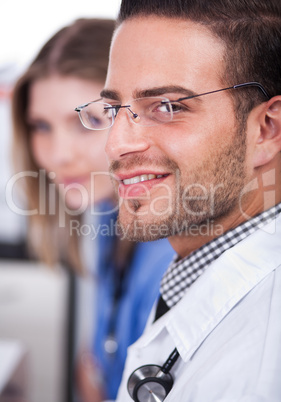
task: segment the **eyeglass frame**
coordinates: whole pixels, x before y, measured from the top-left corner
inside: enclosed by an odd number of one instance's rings
[[[247,87],[255,87],[259,88],[268,101],[271,97],[263,86],[263,85],[257,82],[253,81],[254,82],[248,82],[216,90],[206,92],[199,94],[191,95],[186,97],[182,97],[175,100],[169,100],[171,99],[164,100],[161,102],[163,105],[170,102],[179,102],[185,100],[191,99],[210,94],[221,92],[226,90],[237,89]],[[98,99],[76,107],[74,111],[78,112],[80,120],[83,126],[87,129],[95,131],[105,130],[113,126],[116,117],[118,113],[121,108],[126,108],[132,113],[134,120],[139,116],[130,109],[131,105],[110,105],[105,102],[101,102],[108,106],[103,109],[106,110],[115,109],[116,113],[112,120],[112,124],[105,128],[100,129],[94,128],[90,128],[85,125],[80,114],[83,109],[93,103],[98,102],[102,100],[102,98]],[[161,123],[165,125],[165,122]],[[149,98],[151,97],[147,97],[147,99]]]

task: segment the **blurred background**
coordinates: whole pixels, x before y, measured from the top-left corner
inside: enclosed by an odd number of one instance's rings
[[[22,233],[21,218],[14,213],[6,206],[5,191],[6,184],[11,176],[10,163],[10,127],[9,104],[10,91],[14,81],[20,73],[28,65],[44,43],[60,28],[78,18],[85,17],[116,18],[121,0],[84,0],[80,1],[70,0],[50,0],[46,1],[26,0],[0,1],[0,36],[1,40],[0,51],[0,172],[0,240],[14,242]]]
[[[87,319],[79,318],[75,312],[78,308],[75,303],[75,286],[73,278],[64,272],[60,274],[52,272],[40,264],[23,259],[20,248],[25,235],[25,219],[7,206],[6,194],[7,184],[13,175],[10,150],[11,140],[10,99],[13,84],[19,75],[31,61],[46,40],[63,26],[78,18],[85,17],[116,18],[120,2],[119,0],[84,0],[80,1],[68,0],[50,0],[46,1],[30,0],[10,0],[0,2],[0,155],[0,320],[0,402],[73,402],[75,398],[72,387],[71,364],[77,340],[77,327],[87,328]],[[79,308],[83,310],[83,302]]]

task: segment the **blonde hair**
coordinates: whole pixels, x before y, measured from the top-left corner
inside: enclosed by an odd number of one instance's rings
[[[113,20],[105,19],[80,19],[63,28],[47,41],[29,67],[16,83],[13,91],[12,102],[13,142],[13,158],[16,172],[35,172],[38,179],[25,175],[24,188],[28,210],[38,210],[36,214],[29,216],[28,221],[28,247],[32,255],[49,265],[54,266],[58,261],[63,261],[75,268],[78,272],[82,270],[82,263],[79,254],[78,239],[76,234],[70,234],[70,215],[66,213],[64,227],[59,227],[59,212],[63,201],[56,190],[55,204],[52,208],[52,213],[50,213],[50,185],[51,181],[47,173],[36,164],[31,149],[29,127],[27,123],[27,111],[29,99],[29,90],[32,83],[37,80],[55,74],[62,76],[73,76],[83,79],[104,83],[107,71],[110,44],[115,24]],[[39,180],[44,174],[44,212],[40,211],[40,197],[42,197],[42,188],[39,184]],[[75,218],[81,219],[81,216]]]

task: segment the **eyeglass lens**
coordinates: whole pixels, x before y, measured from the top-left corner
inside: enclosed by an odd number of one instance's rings
[[[90,129],[99,130],[111,127],[117,114],[124,108],[134,123],[144,126],[150,126],[168,122],[172,120],[173,116],[171,105],[167,98],[151,97],[146,98],[140,98],[132,101],[127,105],[120,107],[120,105],[111,105],[101,102],[92,102],[80,110],[80,117],[84,126]]]

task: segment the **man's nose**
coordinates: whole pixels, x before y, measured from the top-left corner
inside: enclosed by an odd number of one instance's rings
[[[115,119],[113,126],[110,128],[106,145],[106,152],[108,157],[110,161],[117,160],[121,159],[130,154],[135,153],[144,152],[149,148],[150,144],[149,138],[145,135],[147,128],[139,125],[133,122],[131,117],[127,114],[131,112],[125,109],[120,109]]]

